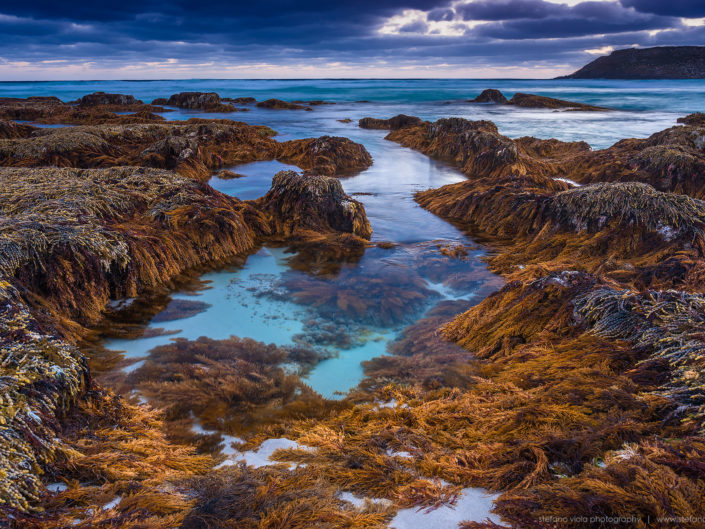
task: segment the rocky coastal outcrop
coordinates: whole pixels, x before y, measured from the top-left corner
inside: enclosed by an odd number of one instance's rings
[[[36,129],[29,135],[0,140],[0,164],[7,166],[32,166],[53,165],[61,167],[80,167],[84,168],[129,165],[172,169],[194,178],[208,179],[213,171],[224,166],[260,160],[282,159],[298,165],[304,169],[327,175],[345,174],[370,167],[372,161],[364,146],[343,138],[328,137],[280,142],[273,140],[274,131],[269,128],[225,120],[208,120],[192,119],[185,122],[112,126],[83,126],[49,129]]]
[[[564,109],[578,111],[604,111],[609,109],[592,105],[553,98],[533,94],[517,93],[509,100],[508,104],[520,107],[529,108]]]
[[[599,57],[572,74],[560,78],[569,79],[698,79],[705,78],[705,46],[662,46],[650,48],[634,48],[615,50],[607,56]]]
[[[360,119],[358,123],[361,128],[370,129],[393,130],[397,130],[402,128],[421,125],[423,121],[417,117],[400,114],[388,119],[379,119],[368,117]]]
[[[256,103],[256,106],[260,108],[272,109],[295,110],[304,110],[311,111],[311,108],[300,104],[289,102],[284,101],[277,99],[270,99]]]
[[[30,121],[42,124],[64,124],[79,125],[143,123],[147,122],[164,121],[162,117],[156,114],[169,111],[161,107],[145,104],[129,95],[96,93],[85,96],[72,104],[66,103],[54,97],[30,97],[25,99],[13,98],[0,98],[0,119]],[[116,114],[116,112],[133,112],[133,114]]]
[[[483,103],[504,104],[508,104],[509,102],[507,98],[502,94],[502,92],[496,89],[484,89],[482,93],[473,99],[468,101],[474,103]]]
[[[361,238],[369,240],[373,232],[361,203],[346,195],[339,180],[331,177],[299,174],[293,171],[283,171],[276,174],[272,182],[272,187],[266,195],[255,202],[257,209],[270,216],[274,224],[273,232],[289,238],[303,231],[322,233],[336,232],[349,233]]]
[[[288,141],[281,144],[281,148],[278,154],[278,159],[294,164],[311,173],[342,176],[352,174],[368,168],[373,164],[372,158],[363,145],[354,142],[344,137],[323,136],[318,138]]]
[[[91,107],[108,105],[121,106],[143,105],[144,103],[131,95],[117,94],[110,94],[103,92],[96,92],[84,96],[78,99],[75,104],[85,107]]]
[[[528,137],[513,139],[501,135],[493,123],[486,121],[471,121],[460,118],[445,118],[433,123],[423,122],[417,126],[411,126],[392,131],[386,138],[429,155],[446,161],[457,167],[471,179],[489,176],[522,176],[551,189],[566,189],[573,182],[582,184],[602,182],[639,182],[648,183],[658,190],[684,194],[697,198],[705,198],[705,152],[702,147],[705,130],[696,116],[685,118],[689,123],[656,133],[646,139],[625,139],[606,149],[593,150],[584,142],[563,142],[555,139],[547,140]]]
[[[508,100],[498,89],[487,89],[474,99],[467,101],[473,103],[490,103],[504,105],[511,105],[519,107],[528,108],[561,109],[576,111],[605,111],[610,109],[587,104],[563,100],[539,95],[523,93],[515,93],[513,97]]]
[[[159,98],[152,101],[152,105],[164,105],[193,110],[200,110],[211,113],[226,113],[244,110],[247,109],[239,109],[230,104],[222,102],[220,96],[214,92],[183,92],[171,95],[168,99]]]

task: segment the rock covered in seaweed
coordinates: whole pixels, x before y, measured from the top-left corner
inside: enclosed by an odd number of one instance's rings
[[[271,109],[298,110],[304,110],[311,111],[312,109],[303,105],[295,103],[287,102],[282,100],[276,99],[270,99],[256,103],[256,106],[260,108]]]
[[[470,226],[481,235],[502,241],[511,241],[512,251],[500,253],[490,258],[492,268],[503,273],[520,273],[524,276],[552,269],[559,270],[574,266],[592,272],[601,272],[625,282],[643,287],[654,285],[666,287],[689,285],[694,288],[705,280],[701,260],[705,252],[705,202],[686,196],[660,192],[643,183],[602,183],[553,193],[521,177],[464,182],[418,193],[415,198],[422,206],[443,217]]]
[[[677,122],[687,125],[701,126],[705,126],[705,113],[698,112],[691,114],[684,117],[677,118]]]
[[[477,103],[509,104],[509,102],[502,92],[496,89],[485,89],[478,96],[468,102]]]
[[[0,139],[19,138],[25,138],[30,136],[37,129],[29,125],[17,123],[13,121],[0,121]]]
[[[58,422],[85,389],[89,378],[87,366],[77,348],[62,340],[56,330],[46,323],[37,319],[7,275],[0,275],[0,389],[0,437],[2,441],[0,463],[0,517],[3,507],[24,512],[32,510],[31,504],[37,501],[43,489],[38,470],[49,465],[63,456],[63,447],[58,435]]]
[[[202,180],[209,179],[213,171],[228,165],[234,165],[259,160],[279,159],[298,165],[303,169],[329,175],[346,174],[368,168],[373,162],[364,146],[344,138],[326,136],[278,143],[272,138],[276,133],[267,127],[249,125],[241,122],[192,118],[184,122],[156,123],[113,126],[107,125],[41,129],[34,131],[31,138],[23,136],[0,140],[0,164],[8,166],[33,166],[52,165],[66,167],[96,167],[131,165],[171,169]]]
[[[444,118],[432,123],[426,122],[418,126],[399,129],[391,132],[386,138],[431,156],[449,161],[470,178],[479,178],[489,176],[530,175],[536,178],[541,178],[546,186],[560,190],[561,186],[551,179],[541,177],[548,172],[550,163],[524,154],[516,142],[500,134],[495,124],[489,121],[472,121],[461,118]]]
[[[489,103],[505,105],[510,105],[527,108],[564,109],[578,111],[603,111],[609,109],[592,105],[564,100],[533,94],[521,93],[516,93],[509,101],[498,89],[486,89],[477,97],[468,101],[472,103]]]
[[[235,112],[237,109],[232,105],[223,103],[219,95],[214,92],[183,92],[171,95],[168,100],[160,99],[151,102],[154,104],[163,104],[191,110],[202,110],[206,112]]]
[[[282,143],[277,158],[283,161],[292,163],[311,173],[333,176],[338,175],[349,175],[366,169],[372,165],[372,158],[363,145],[342,137],[322,136],[317,138],[294,140]]]
[[[157,286],[190,267],[227,258],[252,248],[254,233],[245,223],[242,203],[215,191],[207,185],[165,170],[144,168],[117,167],[106,169],[33,168],[0,168],[2,215],[0,274],[18,281],[27,289],[42,297],[59,309],[64,318],[71,318],[84,324],[96,321],[110,298],[134,297],[138,292]]]
[[[400,114],[388,119],[378,119],[369,117],[361,118],[359,121],[359,127],[367,129],[397,130],[402,128],[416,126],[422,124],[422,120],[417,117]]]
[[[520,107],[529,108],[564,109],[579,111],[604,111],[609,109],[592,105],[553,98],[533,94],[517,93],[509,100],[508,104]]]
[[[289,237],[301,231],[313,231],[318,233],[333,232],[349,233],[368,240],[373,232],[361,203],[346,195],[339,180],[324,176],[302,175],[292,171],[281,171],[274,176],[270,191],[263,197],[255,201],[256,207],[272,217],[275,228],[274,232]]]
[[[112,94],[103,92],[94,92],[94,93],[86,95],[78,99],[75,103],[84,107],[90,107],[106,105],[123,106],[139,105],[144,103],[142,101],[138,100],[132,95],[116,94]]]
[[[428,155],[450,162],[471,178],[514,175],[527,178],[549,190],[566,189],[563,183],[567,180],[585,183],[634,181],[648,183],[660,191],[670,191],[705,199],[705,131],[696,118],[689,119],[690,124],[670,128],[643,139],[625,139],[606,149],[594,150],[585,142],[565,142],[554,139],[547,140],[529,137],[511,139],[500,134],[494,124],[488,121],[471,121],[460,118],[446,118],[433,123],[425,123],[393,131],[385,138]]]

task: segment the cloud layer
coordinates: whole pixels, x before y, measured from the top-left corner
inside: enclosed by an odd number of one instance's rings
[[[158,2],[154,0],[126,0],[110,5],[80,0],[60,2],[30,0],[0,5],[0,77],[6,80],[40,78],[150,78],[188,77],[431,76],[483,77],[488,75],[538,77],[569,72],[593,58],[595,51],[634,46],[681,45],[705,43],[705,4],[700,0],[609,0],[595,1],[557,0],[463,0],[451,2],[439,0],[344,0],[328,2],[270,0],[244,3],[216,0]]]

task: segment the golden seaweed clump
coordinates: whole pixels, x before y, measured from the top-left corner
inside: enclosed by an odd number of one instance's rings
[[[521,179],[507,179],[494,182],[465,182],[419,193],[415,197],[422,206],[443,217],[463,224],[504,250],[488,259],[493,270],[523,278],[544,276],[547,271],[559,271],[575,268],[594,273],[604,273],[615,279],[640,288],[679,286],[694,289],[703,284],[702,257],[705,253],[705,203],[687,196],[660,192],[645,183],[604,183],[585,186],[552,194]]]
[[[283,347],[235,337],[223,340],[215,340],[203,337],[194,341],[179,339],[151,350],[145,363],[128,376],[128,389],[136,389],[154,405],[166,410],[169,421],[181,420],[190,423],[194,417],[204,428],[240,434],[254,427],[259,419],[269,414],[276,415],[278,408],[296,400],[316,400],[315,394],[298,376],[327,356],[326,352],[302,347]],[[299,375],[290,368],[299,365]]]
[[[322,176],[302,175],[292,171],[281,171],[274,176],[271,189],[266,195],[254,202],[257,208],[270,215],[274,224],[272,231],[280,236],[288,239],[296,236],[297,232],[313,231],[317,233],[336,232],[349,233],[364,239],[370,239],[372,232],[371,227],[361,203],[346,195],[338,179]]]
[[[88,378],[87,367],[77,349],[63,341],[51,328],[37,320],[21,298],[18,290],[6,279],[1,279],[0,285],[0,412],[0,516],[13,510],[30,511],[36,503],[43,488],[39,477],[45,467],[64,455],[64,447],[57,438],[59,417],[69,409],[86,386]]]
[[[288,163],[292,163],[309,173],[331,176],[337,176],[350,175],[366,169],[372,165],[372,158],[363,145],[342,137],[320,136],[322,137],[283,142],[277,158]]]
[[[97,170],[46,168],[36,169],[0,168],[2,215],[0,272],[9,277],[15,277],[27,288],[53,303],[63,318],[72,317],[84,323],[96,322],[108,300],[134,296],[139,292],[158,285],[193,266],[226,259],[253,247],[253,232],[244,224],[239,201],[216,192],[206,185],[164,170],[121,167]]]

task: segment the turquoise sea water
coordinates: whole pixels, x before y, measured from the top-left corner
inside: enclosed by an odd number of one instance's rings
[[[282,345],[304,342],[336,352],[338,357],[321,362],[307,378],[312,387],[330,398],[355,386],[363,376],[361,362],[386,353],[386,345],[407,325],[419,319],[439,301],[464,299],[468,305],[477,302],[502,283],[485,268],[482,248],[471,250],[466,261],[443,258],[440,246],[474,244],[462,231],[417,206],[413,199],[413,192],[462,181],[464,176],[452,168],[384,139],[386,132],[360,129],[355,122],[363,116],[386,118],[402,112],[431,120],[452,116],[495,121],[503,134],[586,141],[594,148],[603,148],[625,137],[644,137],[675,124],[678,116],[705,109],[705,81],[555,81],[499,80],[193,80],[189,81],[0,83],[0,96],[54,95],[68,101],[97,90],[130,94],[147,101],[182,91],[215,91],[224,97],[280,98],[286,100],[325,100],[337,104],[314,106],[312,111],[267,110],[249,106],[249,111],[230,114],[208,114],[180,109],[163,115],[172,120],[194,117],[226,118],[267,125],[279,132],[279,140],[329,135],[344,136],[363,144],[373,157],[374,165],[360,174],[342,179],[345,190],[363,203],[374,231],[373,241],[394,243],[392,249],[371,248],[356,262],[340,263],[338,274],[314,275],[280,248],[264,248],[249,257],[244,267],[211,272],[203,277],[211,287],[187,298],[210,304],[206,311],[188,318],[151,324],[179,332],[173,335],[133,340],[111,340],[105,344],[134,358],[145,357],[149,349],[176,336],[194,338],[203,335],[221,339],[233,334]],[[558,112],[466,103],[486,88],[499,88],[509,97],[518,90],[614,108],[614,112]],[[276,162],[260,162],[229,168],[245,177],[229,180],[214,177],[210,183],[220,191],[244,199],[258,198],[268,191],[273,174],[289,166]],[[400,301],[398,310],[391,307],[402,291],[419,292],[421,301],[413,303]],[[366,308],[361,313],[349,308],[361,304]],[[331,335],[345,336],[349,340],[332,340]],[[184,295],[174,292],[174,300],[184,299]],[[353,123],[339,122],[348,117]]]

